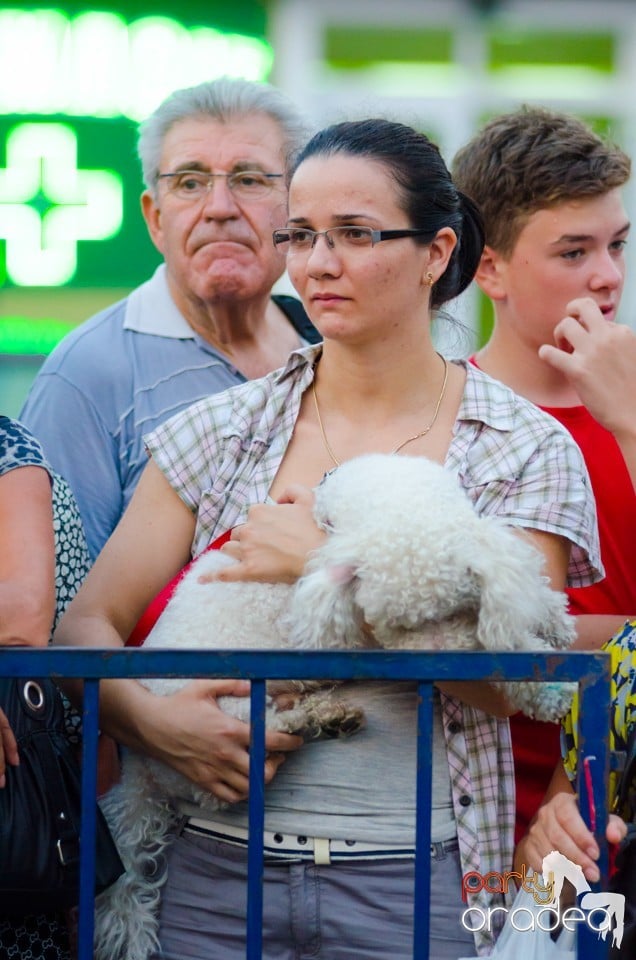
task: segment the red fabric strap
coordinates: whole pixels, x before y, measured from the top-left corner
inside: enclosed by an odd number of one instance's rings
[[[153,599],[142,614],[126,642],[126,646],[132,646],[137,647],[142,646],[145,640],[153,628],[172,596],[179,582],[198,557],[189,562],[179,572]],[[211,550],[218,550],[231,538],[231,529],[219,537],[208,546],[204,552]]]

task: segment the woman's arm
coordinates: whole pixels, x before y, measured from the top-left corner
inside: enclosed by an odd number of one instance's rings
[[[51,483],[47,471],[40,466],[24,466],[9,471],[0,477],[0,646],[46,646],[49,642],[55,611],[55,551],[53,529]],[[6,764],[17,765],[19,761],[17,745],[5,714],[0,709],[0,788],[4,787]]]
[[[148,603],[188,560],[195,527],[194,517],[153,462],[149,462],[128,508],[56,630],[55,643],[69,646],[121,647]],[[108,680],[101,683],[100,714],[101,728],[123,744],[164,761],[222,799],[231,802],[246,796],[249,765],[249,726],[227,716],[216,706],[218,695],[246,695],[250,685],[242,681],[195,680],[169,698],[155,696],[134,679]],[[266,747],[272,753],[297,748],[300,739],[268,731]],[[282,758],[274,756],[269,760],[266,775],[270,779]],[[73,694],[77,700],[80,692],[76,686]]]
[[[576,624],[577,636],[571,649],[582,650],[597,650],[622,629],[626,621],[634,619],[634,612],[621,615],[589,614],[576,616]]]
[[[14,735],[4,712],[0,708],[0,788],[4,787],[6,783],[6,762],[16,767],[19,763],[19,757],[17,745]]]
[[[24,466],[12,470],[0,476],[0,646],[14,646],[23,645],[45,647],[49,642],[55,611],[55,553],[53,527],[51,483],[47,471],[40,466]]]
[[[499,717],[511,716],[518,708],[511,705],[502,691],[498,686],[487,682],[479,683],[461,681],[440,683],[436,685],[445,693],[463,702]],[[568,540],[557,535],[535,530],[524,530],[519,533],[544,555],[544,574],[549,578],[552,589],[561,590],[565,588],[571,546]]]
[[[82,587],[63,617],[55,633],[55,643],[76,646],[121,647],[147,604],[154,596],[187,562],[195,524],[194,517],[169,484],[154,462],[150,461],[144,470],[137,489],[126,512],[92,568]]]

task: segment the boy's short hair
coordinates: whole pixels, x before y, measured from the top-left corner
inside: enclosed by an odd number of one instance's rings
[[[485,225],[486,243],[506,258],[511,255],[520,232],[531,215],[539,210],[580,198],[598,196],[623,185],[630,177],[631,160],[621,148],[603,139],[581,120],[573,116],[554,112],[538,107],[524,106],[516,111],[493,118],[455,155],[451,173],[458,188],[474,200],[482,212]]]

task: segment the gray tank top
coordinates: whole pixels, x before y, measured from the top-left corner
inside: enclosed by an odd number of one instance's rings
[[[350,738],[310,742],[288,757],[265,792],[266,829],[285,833],[409,846],[414,844],[416,744],[416,687],[413,683],[357,682],[340,685],[336,694],[362,707],[368,720],[365,729]],[[457,834],[452,804],[449,772],[442,726],[440,697],[436,690],[434,700],[432,817],[432,841],[450,840]],[[215,820],[231,824],[247,826],[247,803],[221,810]]]

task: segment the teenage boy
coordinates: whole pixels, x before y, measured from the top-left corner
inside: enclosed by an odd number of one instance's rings
[[[539,108],[526,107],[491,120],[458,152],[452,168],[456,185],[480,206],[485,221],[486,245],[475,280],[494,305],[495,323],[490,341],[471,359],[485,372],[502,381],[558,419],[572,433],[584,454],[597,504],[602,558],[607,576],[596,585],[568,591],[571,611],[577,617],[578,647],[598,648],[618,630],[636,610],[636,565],[633,561],[636,532],[636,493],[617,436],[594,417],[574,375],[576,368],[560,361],[559,350],[552,352],[545,346],[555,344],[555,329],[566,317],[565,331],[581,326],[585,330],[615,321],[625,277],[624,249],[630,227],[620,192],[630,175],[630,160],[622,150],[604,140],[578,119]],[[517,787],[517,839],[522,836],[541,801],[560,754],[558,725],[538,724],[518,715],[511,723]],[[569,350],[563,324],[557,334],[557,346]]]

